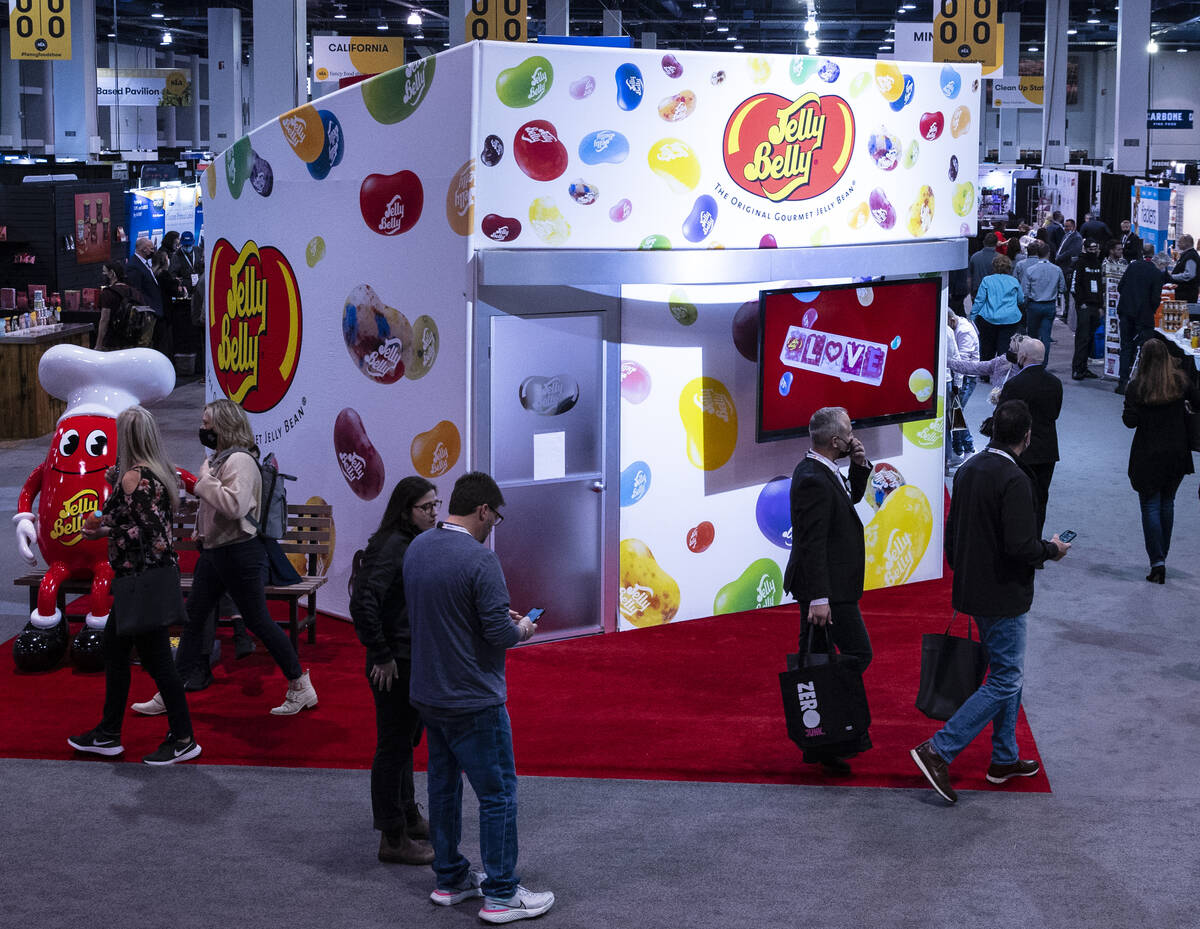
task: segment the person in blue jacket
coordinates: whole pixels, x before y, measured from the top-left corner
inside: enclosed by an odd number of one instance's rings
[[[979,332],[980,360],[987,361],[1007,351],[1012,336],[1021,330],[1023,292],[1019,282],[1012,274],[1012,261],[1006,256],[997,254],[992,263],[993,273],[983,278],[973,302],[971,317]]]

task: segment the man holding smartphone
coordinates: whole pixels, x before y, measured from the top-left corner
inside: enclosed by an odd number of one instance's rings
[[[426,728],[429,753],[428,780],[429,819],[436,883],[431,902],[447,906],[481,896],[485,898],[478,917],[495,924],[540,916],[555,903],[552,892],[533,892],[520,885],[515,871],[518,853],[516,779],[510,720],[506,709],[505,650],[532,637],[538,629],[531,618],[510,610],[507,586],[496,554],[482,544],[502,521],[503,496],[495,480],[481,471],[460,476],[449,499],[447,520],[412,540],[404,560],[404,586],[411,630],[410,702],[416,707]],[[462,777],[465,773],[479,801],[480,847],[484,873],[473,871],[458,847],[461,835]]]

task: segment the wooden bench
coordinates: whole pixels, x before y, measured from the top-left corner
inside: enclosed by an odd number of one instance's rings
[[[286,624],[293,647],[299,652],[299,633],[307,628],[309,644],[316,642],[316,591],[325,584],[333,547],[332,507],[328,505],[289,504],[287,530],[279,542],[280,547],[293,563],[300,562],[304,569],[299,583],[284,586],[268,585],[265,589],[267,600],[283,601],[288,604],[288,620]],[[182,498],[172,527],[175,549],[180,553],[198,550],[193,538],[198,501],[193,498]],[[91,588],[91,579],[68,580],[59,586],[58,608],[64,612],[67,595],[87,595]],[[45,571],[36,571],[16,578],[13,584],[28,587],[31,613],[36,608],[38,589]],[[189,572],[181,575],[181,587],[185,596],[190,593],[193,579]],[[305,603],[304,615],[299,614],[302,599]]]

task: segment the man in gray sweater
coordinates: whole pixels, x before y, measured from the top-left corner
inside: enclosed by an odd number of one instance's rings
[[[497,555],[482,544],[502,519],[503,496],[496,482],[486,473],[472,472],[459,477],[451,494],[447,520],[412,540],[403,561],[403,578],[411,632],[410,700],[425,723],[429,753],[428,784],[430,836],[435,855],[436,886],[430,897],[433,903],[446,906],[483,895],[480,919],[497,924],[539,916],[553,906],[554,894],[524,889],[515,873],[518,852],[516,780],[511,728],[506,706],[505,651],[532,636],[538,628],[529,618],[509,609],[509,595]],[[462,777],[465,773],[479,801],[480,845],[484,873],[472,871],[468,859],[460,853]]]

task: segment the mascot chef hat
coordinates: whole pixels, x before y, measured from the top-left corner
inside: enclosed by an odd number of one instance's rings
[[[123,410],[135,404],[151,404],[168,397],[175,385],[175,371],[170,361],[158,351],[146,348],[135,348],[109,352],[101,352],[75,345],[57,345],[47,350],[39,362],[38,379],[49,394],[66,401],[67,407],[62,418],[85,414],[116,417]]]

